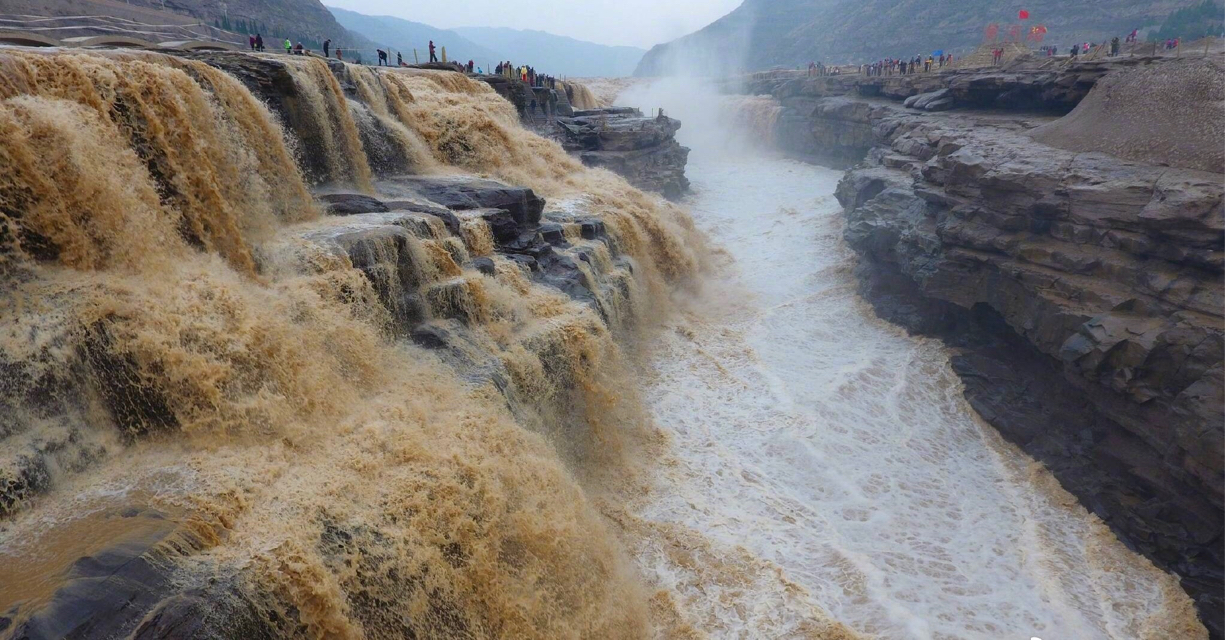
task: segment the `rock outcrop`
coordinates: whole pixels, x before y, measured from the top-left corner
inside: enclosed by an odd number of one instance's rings
[[[533,92],[526,82],[497,75],[479,75],[475,77],[489,85],[501,96],[509,102],[514,105],[521,118],[526,116],[528,107],[533,97]]]
[[[1060,149],[1038,142],[1072,126],[1096,86],[1127,85],[1130,72],[1157,76],[1186,61],[1128,58],[1048,68],[1033,60],[998,69],[881,77],[848,76],[810,77],[790,72],[758,74],[744,82],[746,92],[773,95],[782,106],[776,140],[790,155],[849,169],[836,194],[847,211],[846,241],[858,252],[862,293],[881,316],[918,333],[940,337],[955,349],[952,364],[964,382],[966,398],[989,423],[1048,467],[1063,484],[1129,544],[1165,568],[1178,573],[1214,637],[1221,637],[1225,454],[1223,359],[1225,355],[1225,210],[1222,173],[1166,166],[1165,158]],[[1111,144],[1161,127],[1160,121],[1140,130],[1114,128]]]
[[[676,142],[675,135],[681,126],[681,122],[663,115],[654,118],[646,117],[636,108],[611,108],[573,111],[573,117],[557,119],[558,137],[566,150],[580,158],[585,166],[606,168],[624,177],[633,185],[639,188],[658,192],[669,198],[678,198],[689,190],[689,184],[684,172],[690,150]]]
[[[1049,145],[1073,151],[1099,151],[1141,162],[1224,173],[1225,167],[1225,105],[1225,69],[1219,60],[1195,58],[1139,68],[1129,73],[1113,74],[1099,82],[1069,116],[1034,131],[1034,138]]]

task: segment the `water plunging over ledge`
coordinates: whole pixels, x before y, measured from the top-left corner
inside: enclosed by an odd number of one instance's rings
[[[271,55],[211,54],[190,60],[153,53],[5,52],[0,55],[0,155],[12,170],[0,176],[0,271],[7,276],[0,309],[0,637],[170,637],[322,637],[531,638],[858,637],[828,616],[889,636],[1175,637],[1186,601],[1167,578],[1124,550],[1025,458],[999,443],[962,403],[939,344],[911,339],[872,318],[853,295],[832,200],[833,173],[745,153],[731,160],[696,154],[696,218],[727,251],[711,255],[688,213],[605,172],[585,169],[557,145],[524,131],[513,108],[487,87],[456,73],[369,69]],[[623,349],[642,340],[657,352],[633,378]],[[778,117],[769,102],[749,100],[750,122]],[[687,130],[717,134],[730,125],[694,117]],[[643,390],[654,419],[639,410]]]

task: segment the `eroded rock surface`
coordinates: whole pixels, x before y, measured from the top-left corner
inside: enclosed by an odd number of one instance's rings
[[[681,122],[666,116],[646,117],[637,108],[611,108],[574,111],[573,117],[557,119],[559,138],[564,148],[578,157],[586,166],[605,168],[621,175],[636,187],[657,192],[669,198],[678,198],[689,190],[689,183],[684,172],[690,150],[675,141],[675,135],[681,126]]]

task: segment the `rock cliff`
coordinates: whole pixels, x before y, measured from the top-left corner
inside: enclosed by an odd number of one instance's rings
[[[559,142],[567,152],[576,157],[586,166],[606,169],[625,177],[634,187],[659,193],[674,200],[688,192],[689,183],[684,173],[690,150],[676,142],[675,136],[681,127],[681,121],[665,116],[647,118],[638,109],[621,107],[586,109],[574,109],[568,97],[566,87],[560,82],[557,89],[533,88],[518,80],[486,75],[478,77],[515,106],[525,124],[538,132]]]
[[[846,210],[846,242],[859,253],[862,291],[880,315],[917,332],[941,337],[954,348],[953,365],[965,384],[965,395],[981,416],[1042,463],[1125,541],[1180,577],[1216,638],[1222,632],[1223,405],[1225,211],[1222,174],[1125,159],[1095,151],[1068,151],[1037,142],[1031,132],[1055,126],[1102,80],[1178,62],[1124,61],[1081,65],[1055,71],[1030,68],[881,78],[848,77],[810,78],[789,74],[762,74],[747,83],[750,92],[774,94],[784,107],[777,139],[792,155],[850,168],[836,193]],[[939,102],[935,113],[921,107]]]
[[[621,175],[636,187],[658,192],[670,198],[678,198],[689,190],[689,184],[684,172],[690,150],[676,142],[675,135],[681,126],[681,122],[663,115],[653,118],[644,116],[639,110],[631,108],[611,108],[574,111],[573,117],[556,119],[560,141],[565,149],[578,157],[586,166],[605,168]]]

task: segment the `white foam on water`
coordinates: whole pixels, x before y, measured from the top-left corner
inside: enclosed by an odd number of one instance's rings
[[[671,459],[665,461],[642,519],[695,531],[716,548],[744,550],[781,569],[782,580],[799,584],[820,607],[858,631],[887,638],[1041,638],[1045,640],[1152,637],[1172,597],[1171,578],[1125,548],[1030,459],[1005,442],[968,407],[941,343],[914,337],[876,318],[855,292],[854,257],[841,241],[841,208],[832,195],[841,173],[785,160],[754,157],[715,159],[695,152],[688,171],[697,191],[691,203],[696,221],[730,256],[725,270],[656,343],[646,386],[647,401],[661,429],[671,437]],[[768,629],[727,627],[730,637],[779,637]],[[650,572],[669,573],[666,561],[639,556]]]

